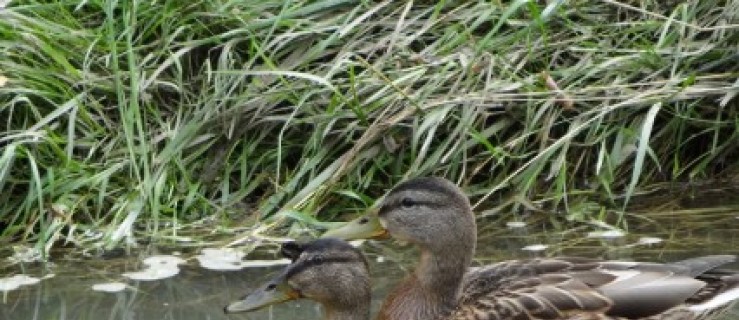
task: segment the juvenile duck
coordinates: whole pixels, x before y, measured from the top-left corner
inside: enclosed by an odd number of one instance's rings
[[[324,320],[370,320],[371,289],[367,262],[361,252],[347,243],[337,239],[325,238],[303,245],[292,242],[284,243],[281,248],[281,254],[293,261],[278,275],[241,300],[232,303],[225,307],[225,313],[232,313],[252,311],[271,305],[302,298],[310,299],[322,304],[324,312]]]
[[[378,316],[379,320],[417,320],[440,319],[474,320],[478,319],[503,320],[547,319],[552,320],[618,320],[633,319],[666,320],[690,320],[707,319],[726,309],[739,295],[739,274],[714,270],[718,266],[734,261],[735,256],[708,256],[666,264],[608,261],[580,258],[558,258],[508,261],[468,270],[475,250],[476,226],[469,200],[456,185],[442,178],[416,178],[400,184],[390,191],[380,205],[377,213],[362,217],[323,235],[348,239],[369,238],[387,235],[414,244],[420,248],[421,256],[416,268],[386,298]]]

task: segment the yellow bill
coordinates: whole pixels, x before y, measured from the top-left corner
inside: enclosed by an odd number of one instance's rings
[[[248,295],[241,300],[232,303],[225,307],[225,313],[233,313],[253,311],[268,306],[300,298],[300,294],[289,286],[284,273],[274,279]]]
[[[322,238],[329,237],[337,238],[345,240],[370,239],[381,239],[390,237],[387,231],[383,226],[377,214],[376,210],[375,210],[358,218],[348,222],[342,226],[334,229],[329,230],[321,236]]]

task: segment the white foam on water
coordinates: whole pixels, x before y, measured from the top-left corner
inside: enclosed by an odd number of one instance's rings
[[[626,233],[622,231],[618,230],[608,230],[606,231],[599,231],[589,232],[587,236],[589,238],[615,239],[620,238],[626,235]]]
[[[637,244],[643,245],[647,245],[658,244],[664,241],[660,238],[656,237],[642,237],[638,240]]]
[[[522,248],[521,250],[534,252],[543,251],[547,249],[548,247],[547,245],[541,244],[536,244],[532,245],[529,245]]]
[[[180,271],[178,265],[186,263],[184,259],[174,256],[162,255],[148,257],[142,261],[147,266],[143,271],[124,273],[123,276],[133,280],[148,281],[158,280],[171,277],[177,275]]]
[[[0,278],[0,291],[6,292],[10,291],[15,290],[22,286],[33,285],[39,283],[41,279],[25,275],[13,275],[13,276],[2,278]]]
[[[509,221],[511,222],[507,222],[506,225],[509,229],[513,229],[526,227],[526,223],[521,221]]]
[[[220,271],[232,271],[252,267],[265,267],[289,264],[291,261],[287,259],[271,260],[248,260],[244,261],[245,254],[242,252],[235,249],[227,248],[206,248],[201,250],[201,254],[195,257],[199,262],[201,267],[206,269]]]
[[[92,286],[92,290],[96,291],[113,293],[118,292],[125,290],[127,286],[125,283],[117,282],[113,282],[109,283],[104,283],[96,284]]]

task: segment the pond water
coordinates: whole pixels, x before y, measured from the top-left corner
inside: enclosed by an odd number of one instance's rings
[[[5,292],[0,303],[0,319],[111,319],[140,320],[241,319],[321,319],[320,308],[314,303],[304,300],[287,303],[252,313],[225,315],[222,310],[227,303],[244,295],[280,270],[282,266],[248,268],[238,271],[212,271],[200,268],[197,262],[190,258],[181,268],[181,273],[173,277],[155,281],[134,281],[122,278],[121,273],[141,270],[140,259],[129,258],[82,260],[56,259],[53,264],[42,265],[33,264],[5,266],[0,277],[24,272],[39,277],[53,272],[55,276],[34,285],[24,286],[16,290]],[[692,256],[715,254],[739,254],[739,206],[719,204],[721,206],[698,212],[675,208],[644,215],[629,227],[630,231],[622,237],[592,237],[597,227],[589,223],[573,223],[564,226],[551,222],[548,215],[526,217],[526,227],[503,219],[483,218],[479,220],[480,232],[476,264],[484,264],[499,260],[540,256],[573,255],[614,259],[668,262]],[[362,247],[372,264],[374,287],[373,309],[377,310],[385,293],[413,264],[417,256],[414,250],[389,241],[382,242],[368,241]],[[96,292],[91,289],[92,284],[121,280],[130,286],[127,290],[115,293]],[[724,319],[739,319],[739,306],[729,313]],[[271,252],[261,252],[261,257],[277,257]],[[157,254],[170,253],[158,248]],[[739,264],[732,264],[730,268],[739,269]],[[184,253],[183,258],[193,256]]]

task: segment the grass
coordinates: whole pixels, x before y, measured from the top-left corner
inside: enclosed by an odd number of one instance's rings
[[[521,213],[533,203],[541,209],[570,213],[570,203],[584,197],[603,197],[609,218],[597,211],[574,215],[578,219],[624,219],[622,209],[632,197],[658,182],[736,181],[739,171],[739,99],[739,1],[540,1],[416,2],[328,0],[304,1],[239,1],[217,0],[171,1],[28,1],[13,1],[0,11],[0,220],[4,242],[30,242],[46,252],[59,245],[106,249],[154,240],[203,241],[211,235],[237,233],[253,238],[309,233],[349,214],[366,208],[390,186],[412,175],[445,175],[466,187],[478,209],[494,207],[501,212]]]

